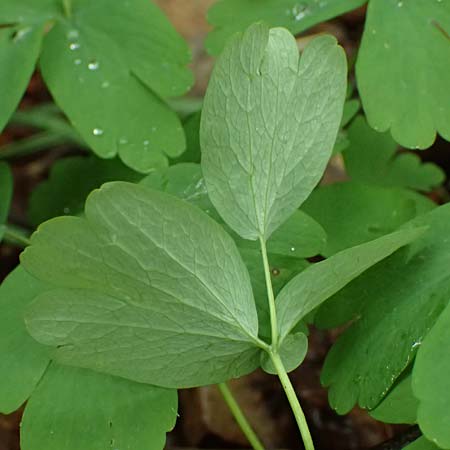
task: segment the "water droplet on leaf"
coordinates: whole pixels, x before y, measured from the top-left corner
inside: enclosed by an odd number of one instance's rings
[[[98,128],[94,128],[92,132],[94,136],[100,136],[104,134],[104,131],[102,129]]]

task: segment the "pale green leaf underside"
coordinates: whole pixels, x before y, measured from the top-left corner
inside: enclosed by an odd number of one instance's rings
[[[0,162],[0,243],[2,239],[4,231],[4,226],[8,216],[9,212],[10,204],[12,196],[13,186],[13,182],[12,175],[11,171],[9,167],[6,163]]]
[[[352,180],[374,185],[409,188],[424,191],[428,191],[442,183],[446,175],[440,167],[432,163],[422,163],[418,155],[411,152],[396,154],[398,146],[389,133],[379,133],[370,128],[363,117],[359,116],[352,123],[348,130],[350,145],[343,153],[346,170]]]
[[[346,413],[356,404],[369,409],[376,407],[406,367],[411,363],[424,338],[439,316],[450,298],[449,245],[448,239],[450,219],[450,206],[445,205],[415,219],[404,227],[430,226],[424,235],[403,251],[399,252],[362,275],[323,305],[316,316],[316,322],[319,326],[336,327],[351,321],[355,322],[341,336],[328,354],[322,376],[323,383],[330,387],[329,396],[331,405],[340,413]]]
[[[304,333],[300,332],[287,336],[279,349],[279,354],[284,366],[286,372],[290,372],[296,369],[303,361],[307,353],[308,347],[308,338]],[[268,353],[264,352],[261,355],[261,366],[265,372],[274,375],[278,374],[277,373],[276,369],[272,362]]]
[[[0,132],[2,131],[19,103],[25,91],[35,67],[41,46],[43,34],[43,23],[35,25],[19,25],[12,27],[0,28],[0,60],[1,64],[0,77],[0,96],[2,104],[0,111]],[[2,8],[6,7],[2,4]]]
[[[413,424],[417,422],[417,416],[418,400],[414,397],[411,385],[411,375],[409,374],[396,384],[393,388],[378,406],[370,412],[370,415],[377,420],[387,423],[400,424]]]
[[[448,305],[430,332],[426,337],[418,353],[413,373],[413,392],[419,399],[418,422],[425,436],[443,448],[450,448],[450,397],[449,390],[450,356],[449,352],[450,342],[450,301],[446,300]],[[450,295],[446,298],[450,299]]]
[[[368,0],[323,0],[319,2],[315,0],[306,0],[302,1],[294,0],[223,0],[214,4],[208,12],[208,21],[214,28],[207,37],[205,45],[209,53],[217,55],[222,49],[225,43],[235,32],[243,31],[253,23],[261,20],[273,27],[280,26],[287,28],[293,33],[297,34],[321,22],[328,20],[363,5]]]
[[[229,43],[216,64],[205,99],[201,125],[202,168],[211,201],[227,224],[243,238],[254,240],[261,237],[265,239],[293,213],[308,196],[319,180],[330,156],[340,123],[346,91],[346,59],[343,51],[332,36],[322,36],[309,43],[300,60],[296,41],[286,29],[270,29],[261,23],[252,26],[243,34],[236,35]]]
[[[358,182],[349,181],[318,187],[311,195],[301,208],[322,225],[327,233],[327,243],[322,255],[327,257],[347,248],[367,242],[397,230],[400,226],[417,216],[437,207],[430,199],[418,193],[402,188],[391,188],[380,186],[363,184]]]
[[[174,427],[177,415],[177,395],[176,391],[128,381],[117,377],[107,376],[83,369],[61,366],[53,363],[26,406],[21,429],[21,449],[26,450],[102,450],[113,449],[160,450],[165,446],[166,432]]]
[[[42,225],[32,238],[32,245],[21,255],[24,266],[38,278],[50,280],[60,288],[38,298],[27,314],[28,329],[37,340],[48,345],[60,346],[54,353],[58,361],[165,387],[183,387],[215,383],[250,372],[258,366],[257,316],[248,273],[233,241],[220,226],[198,209],[167,194],[123,182],[108,183],[88,197],[85,210],[86,219],[69,217],[54,219]]]
[[[424,232],[423,228],[398,231],[369,242],[340,252],[322,262],[314,264],[292,279],[282,290],[278,295],[276,301],[278,323],[281,339],[284,339],[300,320],[326,300],[366,270],[403,246],[413,241]]]
[[[27,400],[44,373],[50,361],[48,349],[31,338],[26,330],[23,320],[24,311],[33,297],[49,289],[48,285],[33,278],[20,267],[12,272],[3,282],[0,287],[0,380],[0,413],[9,414],[17,409]]]
[[[391,130],[393,138],[403,146],[409,148],[428,148],[433,142],[437,132],[450,141],[450,105],[447,94],[450,90],[450,47],[449,43],[450,23],[450,5],[448,1],[428,0],[402,1],[395,0],[377,1],[369,1],[365,29],[356,66],[358,86],[364,108],[370,125],[380,131]]]

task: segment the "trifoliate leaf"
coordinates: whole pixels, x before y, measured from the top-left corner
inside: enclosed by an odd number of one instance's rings
[[[209,53],[217,55],[222,49],[226,41],[236,32],[244,30],[253,23],[262,20],[272,26],[281,26],[289,29],[292,33],[297,34],[319,23],[340,15],[364,4],[368,0],[326,0],[319,2],[315,0],[281,0],[277,1],[269,0],[259,0],[256,5],[255,0],[221,0],[213,5],[208,13],[208,22],[215,27],[207,37],[205,45]]]
[[[93,156],[87,157],[76,156],[57,160],[51,169],[49,179],[39,184],[34,190],[30,199],[28,214],[29,220],[33,225],[37,225],[51,218],[62,215],[76,215],[82,212],[87,195],[96,188],[100,187],[103,183],[111,181],[139,181],[143,176],[128,168],[117,159],[111,160],[103,160]]]
[[[314,191],[301,208],[320,223],[327,232],[327,240],[323,255],[329,256],[347,248],[364,243],[392,232],[411,219],[436,207],[434,203],[426,197],[412,191],[400,188],[389,188],[352,182],[344,182],[320,187]]]
[[[378,131],[386,131],[390,129],[394,139],[403,146],[409,148],[428,148],[433,142],[437,132],[450,141],[450,105],[447,94],[450,90],[450,47],[449,43],[450,23],[450,2],[434,0],[418,0],[414,1],[392,0],[380,1],[369,1],[365,29],[356,66],[356,72],[359,91],[369,124]]]
[[[27,270],[40,279],[48,280],[60,287],[39,297],[30,308],[26,318],[29,331],[41,343],[58,347],[53,355],[57,361],[166,387],[182,387],[216,383],[251,372],[259,365],[258,321],[248,273],[233,241],[221,227],[200,210],[167,194],[124,182],[108,183],[88,197],[85,209],[85,218],[63,217],[44,223],[32,237],[32,244],[21,256]]]
[[[2,240],[5,229],[5,225],[9,212],[10,205],[12,196],[13,186],[13,180],[11,171],[9,167],[6,163],[0,162],[0,241]]]
[[[447,307],[439,318],[434,326],[426,337],[418,352],[413,373],[413,392],[419,398],[418,421],[421,429],[425,436],[442,448],[450,448],[450,411],[449,406],[450,402],[449,385],[450,363],[450,294],[447,298]]]
[[[159,450],[165,447],[166,432],[172,429],[175,424],[177,413],[177,391],[159,388],[85,370],[57,365],[53,363],[28,403],[23,418],[21,432],[21,449],[26,450],[75,450],[138,449]]]
[[[399,381],[376,408],[370,412],[370,415],[377,420],[387,423],[400,424],[415,424],[417,421],[417,415],[418,401],[413,393],[411,385],[411,375],[410,373]]]
[[[323,36],[311,41],[299,59],[298,48],[292,35],[285,29],[270,29],[262,24],[257,24],[232,39],[216,64],[205,99],[201,125],[202,168],[211,201],[227,224],[245,239],[255,240],[259,238],[267,239],[304,201],[318,182],[330,157],[341,119],[346,88],[346,62],[344,52],[333,37]]]
[[[415,441],[404,448],[404,450],[440,450],[440,448],[432,442],[428,440],[424,437],[421,437]]]
[[[321,379],[325,385],[330,387],[329,396],[331,405],[340,413],[347,413],[356,403],[365,408],[374,408],[387,393],[395,381],[413,359],[424,338],[450,299],[450,253],[448,237],[450,230],[450,205],[444,205],[405,224],[405,228],[425,226],[429,227],[422,237],[405,249],[374,267],[337,294],[318,310],[315,320],[319,327],[335,327],[350,321],[355,322],[341,336],[328,354]]]
[[[347,171],[352,180],[376,185],[402,187],[424,191],[428,191],[442,183],[446,177],[443,170],[433,163],[422,163],[418,156],[410,152],[396,155],[398,146],[389,133],[379,133],[370,128],[363,117],[359,116],[353,122],[348,130],[350,144],[343,154]]]
[[[0,77],[0,97],[2,100],[2,106],[0,110],[0,132],[1,132],[16,108],[23,95],[31,77],[41,48],[42,39],[44,32],[44,27],[42,23],[32,25],[30,24],[18,24],[10,27],[0,28],[0,60],[1,64]],[[8,7],[2,4],[2,10]]]
[[[286,337],[279,348],[279,354],[287,373],[297,368],[303,361],[307,353],[308,347],[308,338],[304,333],[300,332],[299,333],[291,334]],[[261,366],[265,372],[275,375],[278,374],[267,352],[263,352],[261,355]]]
[[[35,279],[19,267],[12,272],[0,286],[0,380],[0,413],[8,414],[19,408],[28,398],[43,375],[50,361],[48,348],[37,343],[27,332],[23,320],[24,311],[33,297],[49,289],[49,285]]]
[[[319,263],[312,265],[291,280],[281,291],[277,297],[276,302],[279,330],[282,341],[296,325],[305,316],[359,275],[372,266],[388,256],[400,248],[416,239],[425,231],[422,227],[414,229],[398,231],[361,245],[343,251]]]

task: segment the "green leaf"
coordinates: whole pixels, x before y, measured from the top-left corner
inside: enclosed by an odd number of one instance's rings
[[[326,231],[327,235],[326,247],[323,252],[323,256],[329,256],[347,248],[364,243],[392,232],[408,221],[419,215],[432,209],[436,206],[431,200],[417,193],[405,189],[366,185],[355,182],[344,182],[320,187],[314,191],[301,208],[320,223]]]
[[[267,290],[261,252],[256,242],[244,240],[226,226],[211,203],[208,196],[199,164],[181,163],[163,170],[159,170],[149,175],[141,181],[141,185],[164,191],[176,196],[200,208],[222,225],[232,236],[249,271],[259,319],[259,335],[265,338],[270,337],[270,325],[269,306],[267,300]],[[326,235],[321,226],[304,213],[297,211],[271,236],[267,244],[269,255],[273,288],[276,294],[291,278],[310,264],[302,258],[314,256],[320,253],[326,241]]]
[[[42,23],[62,13],[62,5],[60,0],[8,0],[2,0],[2,7],[0,11],[0,23],[5,24],[14,24],[18,23],[23,24],[29,24]]]
[[[81,17],[70,22],[56,24],[46,37],[41,58],[41,68],[43,76],[56,102],[65,113],[83,138],[98,156],[105,158],[111,158],[117,155],[129,166],[143,173],[151,171],[155,166],[167,165],[167,156],[176,157],[183,151],[185,146],[184,135],[178,117],[147,87],[139,80],[126,64],[126,59],[120,46],[109,36],[83,22],[83,10],[78,13]]]
[[[205,99],[201,125],[202,168],[211,201],[227,224],[245,239],[255,240],[260,237],[267,240],[273,231],[289,218],[307,197],[318,182],[330,157],[341,119],[346,89],[346,59],[342,49],[331,36],[323,36],[313,40],[304,51],[300,60],[294,37],[285,29],[270,29],[262,24],[257,24],[232,39],[216,64]]]
[[[214,28],[207,38],[205,43],[208,53],[216,55],[222,50],[226,41],[236,32],[244,30],[253,23],[261,20],[273,27],[280,26],[287,28],[294,34],[298,34],[319,23],[328,20],[352,10],[364,4],[368,0],[324,0],[319,3],[315,0],[280,0],[276,1],[270,0],[230,0],[223,0],[214,4],[208,12],[208,21]]]
[[[191,60],[191,53],[188,46],[168,20],[158,6],[147,0],[129,0],[125,2],[112,2],[108,0],[76,0],[73,13],[74,17],[74,22],[82,25],[82,30],[89,28],[111,38],[114,44],[118,46],[125,59],[124,63],[128,66],[137,77],[158,95],[164,98],[182,95],[189,90],[193,83],[192,72],[185,67]],[[106,47],[103,52],[108,53]]]
[[[450,396],[449,391],[450,357],[449,353],[450,333],[450,303],[447,296],[448,305],[427,336],[418,352],[413,373],[413,392],[419,399],[418,421],[421,429],[425,436],[443,448],[450,448],[450,412],[449,408]]]
[[[258,252],[259,264],[261,260],[259,243],[244,240],[226,226],[210,201],[204,180],[201,171],[200,165],[189,163],[180,163],[165,169],[156,171],[149,175],[141,181],[141,185],[167,192],[199,207],[223,226],[231,235],[240,249],[251,249]],[[272,235],[267,244],[268,254],[300,258],[306,258],[320,254],[326,243],[327,238],[324,230],[316,221],[302,211],[296,210]]]
[[[377,420],[387,423],[400,424],[413,424],[417,423],[417,416],[418,400],[414,397],[411,385],[411,375],[410,373],[399,381],[376,408],[370,412],[370,415]]]
[[[404,448],[404,450],[440,450],[439,447],[432,442],[428,440],[424,437],[421,437],[415,441]]]
[[[304,333],[300,332],[299,333],[291,334],[286,337],[280,347],[279,353],[286,371],[287,372],[295,370],[303,361],[307,353],[308,347],[308,338]],[[267,352],[263,352],[261,355],[261,366],[265,372],[274,375],[278,374]]]
[[[9,167],[6,163],[0,162],[0,243],[2,239],[5,229],[5,224],[7,220],[13,191],[13,180],[11,171]]]
[[[89,196],[85,208],[85,218],[64,217],[45,222],[32,237],[32,244],[22,255],[23,264],[32,274],[44,280],[49,279],[60,288],[39,297],[27,313],[27,328],[37,340],[48,345],[58,346],[53,356],[58,361],[165,387],[184,387],[216,383],[251,372],[257,367],[259,358],[258,321],[248,273],[233,241],[221,227],[200,210],[167,194],[124,182],[108,183]]]
[[[103,183],[111,181],[139,181],[143,176],[131,170],[116,159],[112,160],[102,160],[93,156],[87,157],[76,156],[61,159],[55,162],[51,169],[49,179],[42,182],[32,192],[29,204],[28,216],[31,223],[36,226],[49,219],[57,216],[70,214],[75,215],[82,213],[87,195],[96,188],[100,187]]]
[[[396,155],[398,146],[389,133],[379,133],[370,128],[363,117],[359,116],[353,122],[348,131],[350,145],[343,154],[347,171],[352,180],[382,186],[404,187],[424,191],[428,191],[442,183],[445,178],[445,174],[441,168],[431,162],[422,164],[419,157],[412,153],[403,153]]]
[[[4,281],[0,287],[0,370],[0,413],[8,414],[19,408],[29,397],[43,375],[50,361],[47,348],[39,344],[27,334],[23,320],[23,314],[32,297],[49,289],[48,285],[33,278],[18,266]]]
[[[27,405],[23,418],[21,432],[21,449],[26,450],[75,450],[138,449],[159,450],[164,448],[167,431],[171,430],[175,424],[177,413],[177,391],[163,389],[85,370],[66,367],[52,364]]]
[[[341,326],[350,320],[354,323],[340,337],[328,354],[322,374],[323,383],[330,387],[329,398],[331,405],[340,413],[346,413],[357,403],[362,407],[372,409],[381,401],[396,380],[413,359],[424,338],[450,299],[450,251],[448,237],[450,230],[450,205],[445,205],[417,218],[405,225],[405,229],[421,226],[430,227],[425,234],[406,249],[397,253],[365,273],[323,305],[316,315],[315,322],[320,328]]]
[[[301,319],[359,275],[369,268],[394,252],[401,247],[413,241],[424,232],[423,228],[415,229],[399,231],[361,245],[343,251],[321,262],[311,266],[292,279],[282,290],[278,295],[276,301],[278,322],[281,342]]]
[[[370,0],[367,15],[365,29],[356,66],[356,72],[359,91],[369,124],[378,131],[386,131],[390,129],[394,139],[403,146],[409,148],[427,148],[434,142],[437,131],[445,139],[450,140],[450,106],[447,96],[442,94],[450,91],[450,47],[449,43],[450,23],[450,6],[448,2],[424,0],[408,1],[388,0],[384,2]]]
[[[0,110],[0,133],[17,107],[23,95],[31,77],[40,51],[44,29],[42,23],[34,25],[23,24],[5,28],[0,28],[0,60],[2,68],[0,71],[0,97],[2,100],[2,106]]]

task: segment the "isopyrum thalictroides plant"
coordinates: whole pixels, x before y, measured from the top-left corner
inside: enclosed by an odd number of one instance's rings
[[[334,37],[323,35],[311,40],[301,54],[289,30],[257,23],[231,37],[216,62],[201,111],[184,122],[188,150],[183,158],[184,136],[178,117],[159,99],[183,93],[190,86],[185,45],[157,9],[140,0],[114,3],[46,0],[36,14],[36,5],[28,0],[19,5],[10,1],[0,17],[8,25],[0,29],[0,56],[16,54],[23,63],[20,83],[10,92],[1,121],[8,119],[39,55],[41,70],[54,98],[74,127],[63,119],[58,108],[45,106],[35,113],[18,112],[12,120],[44,129],[46,144],[67,141],[91,148],[100,157],[120,156],[107,162],[93,156],[64,158],[54,165],[49,178],[36,189],[30,201],[29,221],[39,227],[30,239],[7,223],[13,181],[8,164],[0,163],[0,237],[25,247],[19,265],[0,286],[0,412],[10,413],[28,400],[22,420],[21,443],[22,450],[160,450],[177,417],[177,389],[217,384],[240,427],[256,450],[264,449],[226,383],[260,368],[280,378],[306,450],[315,449],[303,408],[287,374],[302,364],[308,349],[308,323],[326,329],[350,323],[328,353],[322,374],[332,408],[344,415],[358,403],[376,419],[389,423],[419,424],[422,435],[407,450],[450,449],[449,349],[450,336],[449,207],[437,205],[414,190],[427,191],[442,182],[442,171],[406,152],[396,156],[396,143],[390,135],[376,132],[359,115],[343,134],[342,129],[358,112],[359,102],[348,98],[347,65],[344,52]],[[392,130],[393,137],[411,146],[425,147],[436,128],[445,136],[446,124],[423,122],[423,128],[411,131],[416,115],[406,124],[399,120],[402,92],[397,92],[389,120],[382,125],[374,95],[378,72],[368,72],[369,48],[381,45],[373,36],[392,33],[380,18],[384,14],[372,0],[357,70],[363,102],[371,126]],[[268,23],[281,23],[296,32],[365,3],[361,1],[286,2],[281,17],[277,5],[261,2],[260,11]],[[250,3],[230,0],[216,4],[209,19],[218,26],[208,40],[210,49],[217,53],[225,37],[248,25],[245,13],[231,27],[225,9],[233,4],[246,10]],[[343,149],[349,181],[316,189],[333,152]],[[398,13],[403,27],[411,4],[389,1],[386,18]],[[430,8],[418,0],[419,10],[441,11],[440,1]],[[320,255],[327,258],[312,264],[307,258]],[[110,16],[100,14],[104,8],[112,8]],[[398,35],[386,42],[394,48]],[[432,29],[443,34],[440,22]],[[339,135],[346,143],[335,145]]]

